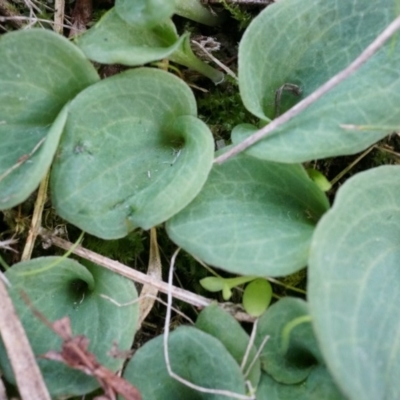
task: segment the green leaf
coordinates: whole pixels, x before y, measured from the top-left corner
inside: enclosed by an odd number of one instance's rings
[[[291,385],[282,384],[271,378],[268,374],[264,373],[262,374],[260,384],[257,390],[257,400],[333,400],[347,400],[339,391],[325,367],[321,365],[319,365],[313,369],[307,379],[299,384]]]
[[[35,355],[39,356],[50,350],[60,351],[61,347],[61,339],[38,319],[21,298],[20,291],[25,292],[35,308],[43,314],[51,322],[66,316],[70,317],[73,334],[85,335],[90,341],[88,350],[94,353],[101,364],[114,371],[121,368],[124,360],[111,357],[107,354],[112,348],[113,343],[117,343],[119,350],[129,350],[135,333],[138,315],[137,304],[119,308],[99,295],[105,294],[122,304],[136,299],[137,295],[134,283],[101,267],[87,262],[87,268],[75,261],[58,257],[43,257],[13,265],[5,274],[12,286],[9,291],[18,314],[26,331]],[[99,387],[99,383],[93,378],[77,370],[73,370],[59,362],[39,358],[37,360],[50,393],[56,398],[71,395],[82,395]],[[0,351],[0,365],[8,381],[15,382],[7,359],[4,347],[1,342]]]
[[[315,224],[328,207],[328,202],[325,196],[309,178],[301,165],[289,165],[260,160],[246,155],[240,155],[221,165],[214,165],[209,177],[202,191],[190,205],[166,223],[168,234],[172,240],[185,250],[208,263],[231,272],[245,275],[272,276],[287,275],[300,269],[306,265],[311,237]]]
[[[222,290],[226,286],[230,289],[248,282],[256,278],[255,276],[241,276],[233,278],[213,277],[207,277],[200,280],[200,284],[207,290],[212,292],[216,292]]]
[[[200,283],[203,288],[211,292],[217,292],[223,290],[224,286],[226,285],[225,280],[224,278],[220,277],[207,277],[200,280]]]
[[[131,66],[136,66],[166,58],[179,48],[180,44],[184,39],[184,36],[178,37],[174,24],[169,20],[152,28],[148,28],[129,24],[122,19],[114,8],[103,16],[97,24],[76,39],[76,43],[82,50],[88,58],[97,62],[108,64],[121,64]]]
[[[216,14],[214,10],[210,12],[210,9],[206,7],[202,4],[201,0],[177,0],[175,7],[175,13],[178,15],[192,20],[209,26],[215,26],[222,22],[222,19]]]
[[[325,192],[330,190],[332,186],[331,184],[323,174],[317,170],[316,170],[312,168],[307,168],[306,171],[309,176],[317,185],[321,190]]]
[[[282,95],[278,105],[281,113],[312,93],[321,85],[352,62],[398,14],[395,0],[383,0],[378,3],[365,0],[342,1],[304,0],[298,8],[298,0],[286,0],[269,6],[253,20],[243,37],[239,47],[239,83],[242,99],[247,109],[262,120],[274,119],[277,107],[276,98]],[[298,116],[275,130],[273,134],[252,147],[249,153],[258,157],[281,162],[301,162],[318,158],[357,153],[389,134],[392,130],[382,129],[361,132],[342,128],[342,124],[369,125],[400,125],[400,38],[398,33],[365,64],[361,68]],[[240,142],[251,132],[247,129],[238,129],[233,136],[234,143]],[[301,90],[301,96],[294,95],[292,91],[283,89],[286,84],[296,84]]]
[[[271,301],[272,297],[272,288],[269,282],[264,279],[260,278],[253,281],[247,285],[244,291],[242,300],[245,311],[250,315],[254,317],[258,317],[264,313],[269,305]]]
[[[189,34],[185,34],[179,37],[172,21],[168,20],[151,28],[129,24],[123,20],[113,8],[93,27],[75,40],[77,44],[89,59],[102,63],[109,64],[117,63],[130,66],[139,66],[150,62],[167,58],[177,63],[193,69],[203,74],[218,84],[225,78],[223,73],[213,68],[195,56],[190,45]]]
[[[101,238],[110,239],[123,237],[136,227],[148,229],[166,220],[186,206],[198,193],[206,180],[213,161],[213,138],[207,126],[196,118],[196,103],[190,88],[181,80],[169,73],[155,69],[143,68],[128,71],[100,82],[81,93],[70,105],[69,116],[60,145],[59,152],[52,169],[51,182],[53,204],[60,216],[83,230]]]
[[[274,378],[277,382],[288,384],[294,384],[299,383],[306,379],[315,366],[322,363],[322,359],[315,339],[310,321],[306,321],[304,317],[308,317],[308,310],[307,303],[300,299],[285,297],[274,304],[260,317],[255,342],[256,347],[259,349],[265,337],[269,336],[260,356],[261,365],[262,369]],[[293,324],[290,330],[284,329],[294,321],[299,321],[301,317],[304,323],[299,323]]]
[[[33,29],[5,34],[0,37],[0,162],[0,209],[10,208],[24,201],[36,188],[48,170],[57,147],[66,117],[65,104],[84,88],[97,81],[99,78],[94,68],[78,49],[61,36],[46,30]]]
[[[241,365],[249,343],[249,336],[237,321],[231,315],[224,311],[217,304],[212,304],[201,311],[196,321],[196,327],[201,330],[213,336],[221,342],[236,361],[239,366]],[[257,359],[248,374],[245,380],[250,380],[253,388],[257,387],[260,377],[261,372],[260,365],[260,361]],[[243,369],[243,373],[247,373],[248,369],[255,358],[257,349],[252,345],[247,361]]]
[[[315,331],[328,367],[338,384],[349,399],[400,399],[400,387],[398,379],[400,372],[399,356],[400,322],[397,317],[400,292],[399,268],[400,256],[399,240],[400,234],[400,166],[384,166],[361,173],[350,179],[339,189],[332,210],[327,213],[318,225],[313,238],[309,266],[309,279],[308,294]]]
[[[180,47],[168,58],[172,61],[185,66],[198,72],[202,74],[212,80],[216,84],[221,84],[224,80],[224,74],[220,71],[217,70],[197,57],[193,52],[191,48],[190,39],[189,34],[183,36],[182,42],[180,42]]]
[[[150,27],[163,22],[174,14],[176,0],[115,0],[115,9],[119,16],[126,22],[133,25]]]
[[[212,389],[228,390],[240,394],[245,394],[245,385],[243,376],[238,365],[221,342],[212,336],[192,327],[182,326],[171,333],[169,337],[168,346],[171,365],[173,372],[195,384]],[[185,386],[169,376],[165,364],[164,355],[163,336],[159,336],[148,342],[138,350],[128,364],[124,372],[124,377],[138,388],[145,400],[153,400],[170,399],[179,400],[224,400],[233,399],[232,397],[198,392]]]

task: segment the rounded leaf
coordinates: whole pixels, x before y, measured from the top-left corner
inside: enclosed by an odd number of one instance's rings
[[[188,86],[180,79],[164,71],[147,68],[143,68],[125,72],[94,85],[80,94],[70,105],[69,116],[60,145],[59,152],[52,169],[51,182],[53,203],[58,214],[71,223],[96,236],[107,239],[121,238],[137,227],[148,229],[166,220],[186,206],[198,193],[206,180],[213,161],[213,137],[207,126],[196,117],[196,105],[194,97]]]
[[[169,220],[166,225],[168,234],[172,240],[185,250],[208,263],[231,272],[244,275],[273,276],[287,275],[304,267],[307,261],[310,241],[316,222],[328,207],[328,202],[324,194],[308,177],[302,166],[281,164],[261,160],[245,155],[240,155],[220,165],[214,165],[209,177],[202,191],[189,206]]]
[[[123,304],[135,299],[137,295],[134,283],[101,267],[88,263],[87,268],[75,261],[58,257],[43,257],[16,264],[5,273],[11,284],[9,292],[36,356],[42,355],[48,351],[60,351],[62,342],[60,338],[36,317],[21,297],[21,291],[25,292],[34,308],[43,314],[51,323],[66,316],[70,318],[73,335],[85,335],[89,340],[89,351],[93,353],[101,364],[114,371],[121,368],[124,360],[107,355],[115,342],[121,351],[130,349],[135,331],[138,317],[137,304],[124,307],[118,307],[100,296],[102,294],[110,297]],[[99,387],[99,383],[92,377],[66,366],[62,363],[37,357],[37,360],[50,394],[55,397],[86,394]],[[0,352],[1,368],[7,380],[14,382],[13,374],[1,341]]]
[[[254,317],[258,317],[264,313],[269,305],[271,301],[272,297],[272,288],[270,283],[264,279],[260,278],[256,279],[247,285],[244,291],[243,296],[242,302],[245,310],[248,314]]]
[[[37,187],[47,171],[53,159],[66,118],[66,110],[62,110],[66,103],[82,90],[100,79],[96,71],[80,50],[63,37],[48,30],[32,29],[8,33],[0,36],[0,205],[0,209],[10,208],[24,201]]]
[[[247,109],[262,120],[272,119],[312,93],[329,79],[346,67],[398,16],[398,3],[394,0],[375,2],[364,0],[344,1],[304,0],[299,8],[297,0],[280,1],[268,7],[251,22],[241,41],[239,48],[239,83],[241,96]],[[248,153],[258,157],[281,162],[300,162],[332,156],[357,153],[394,131],[385,127],[362,131],[346,129],[341,125],[400,126],[400,41],[397,35],[383,47],[357,71],[295,118],[276,129],[273,134],[251,147]],[[248,129],[238,129],[233,137],[234,144],[240,142],[251,133]]]
[[[201,330],[217,338],[226,348],[236,361],[240,367],[249,344],[249,336],[234,317],[224,311],[216,304],[211,304],[202,310],[196,321],[196,327]],[[261,372],[259,359],[257,359],[249,371],[247,371],[256,356],[257,350],[253,344],[249,353],[247,361],[243,369],[243,373],[247,373],[246,380],[250,380],[252,387],[256,388],[259,381]]]
[[[281,299],[270,307],[259,319],[255,342],[256,347],[259,349],[265,337],[269,337],[260,355],[261,367],[278,382],[289,384],[294,384],[302,382],[318,364],[322,364],[322,359],[315,339],[310,321],[304,321],[304,317],[308,317],[308,310],[307,303],[300,299],[286,297]],[[300,323],[293,324],[290,330],[286,330],[289,325],[297,321]]]
[[[170,334],[168,344],[169,353],[172,370],[181,377],[197,385],[212,389],[228,390],[240,394],[245,394],[245,382],[239,366],[222,343],[212,336],[192,327],[181,326]],[[186,386],[169,376],[165,363],[164,354],[163,336],[158,336],[147,343],[136,352],[134,356],[129,362],[124,372],[124,377],[138,388],[144,399],[149,400],[162,400],[166,399],[183,400],[224,400],[233,399],[232,397],[198,392]]]
[[[333,207],[321,220],[314,234],[310,253],[308,295],[315,332],[328,367],[336,381],[349,399],[400,399],[400,387],[398,379],[400,372],[400,347],[400,322],[398,318],[398,300],[400,296],[400,282],[399,275],[400,253],[399,241],[400,233],[400,166],[383,166],[356,175],[350,179],[339,189]]]

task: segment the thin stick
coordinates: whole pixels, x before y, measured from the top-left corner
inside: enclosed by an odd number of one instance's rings
[[[162,281],[134,269],[116,261],[100,255],[81,246],[77,246],[71,251],[75,254],[81,257],[97,264],[136,282],[143,284],[151,284],[161,292],[168,294],[168,284]],[[183,289],[173,286],[172,292],[174,297],[183,301],[196,307],[202,308],[207,306],[213,302],[212,300]],[[65,240],[51,234],[52,233],[42,227],[38,233],[46,240],[63,249],[68,250],[74,245],[70,242]],[[238,311],[233,316],[240,321],[253,322],[254,318],[243,312]]]
[[[54,24],[53,28],[56,33],[62,34],[63,32],[64,13],[65,11],[65,0],[55,0],[55,4],[54,6],[55,10],[54,17]]]
[[[270,123],[247,138],[240,143],[234,146],[228,151],[215,159],[213,163],[221,164],[259,141],[272,133],[275,129],[289,121],[302,112],[328,92],[355,72],[381,48],[393,35],[396,31],[400,29],[400,17],[397,17],[348,67],[347,67],[333,77],[311,94],[279,117],[270,122]]]
[[[256,361],[260,356],[261,353],[270,337],[269,335],[265,336],[261,344],[248,368],[244,375],[246,377],[247,377],[254,365]]]
[[[21,257],[21,261],[25,261],[30,259],[32,254],[33,248],[41,225],[42,215],[45,203],[47,199],[47,191],[49,179],[49,172],[47,172],[44,178],[40,184],[35,204],[30,228],[28,234],[23,252]]]
[[[334,178],[332,180],[330,183],[332,187],[346,174],[358,163],[376,147],[373,145],[365,151],[355,160],[343,170]]]
[[[249,396],[243,395],[227,390],[212,389],[199,386],[185,379],[173,372],[171,367],[168,348],[169,327],[171,318],[172,297],[172,287],[173,271],[176,258],[181,248],[178,248],[174,253],[171,260],[168,278],[168,303],[165,321],[164,335],[163,339],[164,347],[164,356],[167,369],[170,376],[178,381],[184,385],[189,387],[194,390],[198,391],[202,393],[209,393],[217,395],[221,395],[236,398],[242,400],[254,400],[256,396]]]
[[[32,350],[22,324],[17,315],[11,299],[2,280],[0,278],[0,331],[6,351],[12,367],[21,398],[24,400],[38,399],[36,400],[50,400],[50,396],[48,392],[42,376],[37,364]]]
[[[202,45],[196,41],[192,39],[192,43],[196,44],[201,50],[203,52],[216,64],[222,69],[229,75],[237,81],[238,79],[235,73],[228,67],[221,62],[215,57]]]
[[[253,325],[251,334],[247,348],[243,358],[242,361],[240,368],[241,368],[242,372],[244,372],[244,368],[246,364],[251,350],[254,343],[256,333],[258,324],[258,319],[256,319]]]

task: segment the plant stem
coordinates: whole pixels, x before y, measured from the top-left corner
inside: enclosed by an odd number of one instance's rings
[[[228,151],[215,159],[213,163],[221,164],[236,155],[243,151],[272,133],[275,129],[289,121],[302,112],[328,92],[355,72],[381,48],[400,28],[400,17],[397,17],[352,63],[321,86],[307,97],[298,103],[282,115],[238,144],[234,146]]]

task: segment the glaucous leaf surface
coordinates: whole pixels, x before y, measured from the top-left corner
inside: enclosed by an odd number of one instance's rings
[[[310,321],[306,321],[293,325],[293,329],[285,330],[289,323],[293,323],[296,319],[308,316],[308,307],[306,302],[300,299],[288,297],[284,297],[270,307],[259,319],[255,342],[256,347],[260,348],[262,342],[266,336],[269,336],[260,356],[261,368],[275,380],[281,383],[288,384],[296,384],[305,380],[313,369],[319,364],[323,362],[315,339]]]
[[[198,194],[207,178],[213,159],[213,137],[207,126],[196,117],[196,103],[190,88],[180,79],[164,71],[147,68],[142,68],[128,71],[102,81],[81,93],[69,106],[69,116],[52,171],[51,182],[53,204],[58,214],[71,223],[100,238],[111,239],[124,237],[136,227],[148,229],[166,220],[182,209]]]
[[[226,390],[245,395],[245,382],[239,366],[231,355],[221,342],[212,336],[193,327],[182,326],[170,333],[168,346],[172,371],[194,384],[208,388]],[[233,399],[233,397],[198,392],[186,386],[169,376],[165,363],[164,354],[163,336],[158,336],[148,342],[138,350],[128,364],[124,372],[124,377],[138,388],[144,399],[149,400],[222,400]]]
[[[325,194],[314,184],[300,165],[280,164],[255,158],[247,155],[240,155],[220,165],[214,165],[205,186],[192,203],[166,223],[168,234],[173,241],[188,252],[210,264],[228,271],[244,275],[273,276],[283,276],[299,270],[306,265],[311,238],[315,225],[320,217],[329,207]]]
[[[242,99],[247,109],[262,120],[274,119],[278,107],[282,113],[313,92],[321,85],[352,62],[398,14],[397,0],[385,0],[378,2],[363,0],[340,1],[304,0],[299,8],[297,0],[286,0],[269,6],[253,20],[244,35],[239,47],[239,83]],[[393,131],[386,128],[365,131],[349,130],[340,126],[344,124],[382,126],[400,126],[400,38],[397,34],[366,63],[360,69],[298,116],[275,130],[273,134],[252,147],[248,152],[258,157],[281,162],[299,162],[338,155],[351,154],[361,151]],[[238,143],[254,131],[256,127],[240,126],[235,129],[233,136],[234,143]],[[301,91],[301,96],[296,96],[287,84],[296,85]]]
[[[66,119],[66,110],[62,111],[65,104],[86,87],[96,82],[99,78],[94,68],[81,52],[66,39],[48,30],[32,29],[3,34],[0,38],[0,202],[0,209],[8,209],[22,202],[36,189],[51,163]]]
[[[264,372],[261,377],[260,383],[257,389],[256,396],[256,400],[302,400],[346,400],[347,398],[342,395],[333,381],[326,368],[321,365],[317,365],[310,373],[306,380],[298,384],[289,385],[280,383],[276,381]]]
[[[105,269],[90,263],[85,267],[75,261],[58,257],[43,257],[16,264],[5,273],[12,286],[9,291],[18,314],[26,331],[34,353],[38,356],[50,350],[60,351],[62,340],[31,312],[32,311],[22,299],[20,292],[25,292],[35,308],[51,322],[66,316],[70,318],[73,335],[85,335],[89,340],[89,351],[93,353],[101,364],[114,371],[121,369],[124,359],[109,357],[108,352],[112,349],[113,343],[117,343],[119,350],[129,350],[135,333],[138,315],[137,304],[124,307],[118,307],[99,295],[105,294],[120,303],[124,303],[134,300],[137,296],[134,284],[130,281]],[[48,360],[38,357],[37,361],[41,370],[50,394],[55,397],[85,394],[100,386],[95,379],[81,372],[70,368],[59,362]],[[0,351],[1,368],[8,381],[14,381],[2,341]]]
[[[179,37],[172,21],[168,20],[151,27],[129,24],[119,16],[114,7],[93,27],[75,40],[77,44],[89,59],[102,63],[109,64],[117,63],[130,66],[139,66],[150,62],[167,58],[177,63],[193,69],[203,74],[218,84],[225,78],[223,73],[213,68],[194,55],[190,45],[189,34],[185,34]]]
[[[133,25],[128,23],[120,17],[115,8],[113,8],[105,14],[97,24],[76,39],[76,43],[86,55],[90,59],[101,63],[110,64],[121,64],[131,66],[137,66],[168,57],[178,48],[183,39],[178,37],[175,27],[171,20],[168,20],[151,28],[144,26]]]
[[[240,367],[249,344],[249,336],[236,319],[215,304],[211,304],[200,312],[196,321],[196,327],[218,339],[225,347],[236,361]],[[257,360],[247,375],[245,380],[250,380],[252,387],[256,388],[259,381],[261,372],[259,359]],[[246,363],[243,369],[243,373],[247,373],[248,369],[256,356],[256,348],[252,346]]]
[[[400,365],[398,361],[400,356],[400,322],[398,316],[398,300],[400,296],[400,276],[399,272],[400,254],[399,240],[400,234],[400,166],[384,166],[361,173],[350,179],[339,189],[333,207],[320,221],[313,237],[310,257],[308,293],[311,315],[320,347],[331,373],[345,394],[352,400],[385,398],[394,400],[400,398],[400,387],[398,377],[400,373]]]
[[[171,17],[174,12],[176,0],[115,0],[115,9],[118,14],[123,20],[132,25],[150,27],[162,22]]]

